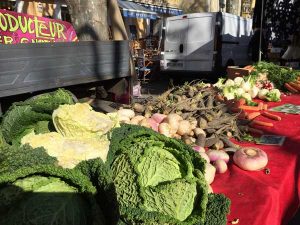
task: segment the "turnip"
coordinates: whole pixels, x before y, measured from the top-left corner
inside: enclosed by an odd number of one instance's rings
[[[143,113],[145,111],[145,107],[142,105],[138,103],[134,103],[133,105],[133,109],[137,112],[139,113]]]
[[[197,128],[197,125],[198,123],[196,119],[192,119],[194,120],[190,120],[191,131],[192,130],[193,130]]]
[[[209,163],[206,163],[205,166],[205,180],[206,180],[208,184],[210,184],[214,181],[216,170],[216,168]]]
[[[198,152],[202,152],[205,153],[205,149],[203,147],[196,145],[197,146],[193,146],[193,149]]]
[[[207,154],[203,152],[199,152],[199,154],[202,158],[206,160],[207,163],[210,163],[210,160]]]
[[[129,123],[130,122],[130,118],[122,115],[120,116],[119,117],[119,121],[123,123]]]
[[[119,109],[121,110],[117,110],[119,111],[117,112],[120,117],[128,117],[130,119],[134,117],[135,115],[134,111],[130,109]]]
[[[214,149],[219,150],[224,148],[224,144],[223,141],[220,140],[211,147]]]
[[[167,116],[163,114],[158,113],[154,113],[156,114],[153,114],[151,118],[155,120],[156,122],[160,124],[161,122],[162,124],[162,122]]]
[[[142,119],[139,123],[139,125],[149,128],[151,128],[151,126],[148,120],[148,118],[146,118]]]
[[[268,159],[267,155],[263,150],[256,148],[252,148],[248,147],[250,148],[243,148],[236,151],[233,157],[233,159],[236,165],[245,170],[254,171],[263,169],[267,164],[268,163]]]
[[[229,156],[225,151],[221,150],[210,150],[206,152],[210,159],[210,161],[214,162],[215,161],[219,159],[221,159],[225,161],[227,163],[229,160]]]
[[[215,166],[217,174],[218,173],[225,173],[227,170],[227,165],[225,161],[221,159],[219,159],[215,161],[213,165]]]
[[[152,118],[148,118],[148,122],[153,130],[157,132],[158,132],[158,128],[159,124],[153,119]]]
[[[211,185],[208,185],[208,194],[211,193],[213,193],[213,189],[212,189]]]
[[[183,120],[179,122],[177,133],[180,135],[182,135],[189,134],[191,131],[191,127],[190,122],[186,120]]]
[[[196,137],[197,137],[201,134],[203,134],[206,138],[206,134],[204,130],[200,128],[196,128],[193,130]]]
[[[164,122],[160,124],[159,123],[158,129],[159,133],[160,133],[168,137],[171,137],[171,131],[170,133],[171,128],[169,124],[168,123],[164,123]]]
[[[177,131],[179,126],[179,122],[183,120],[182,117],[174,113],[172,114],[170,114],[162,121],[169,124],[170,126],[170,130],[171,134],[175,134]]]
[[[138,125],[140,121],[144,119],[146,117],[139,115],[134,117],[131,119],[131,124]]]

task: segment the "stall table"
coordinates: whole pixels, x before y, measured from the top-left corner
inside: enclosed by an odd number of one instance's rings
[[[299,206],[300,194],[300,124],[300,115],[288,114],[273,112],[282,117],[281,121],[274,121],[274,127],[270,128],[263,128],[266,134],[270,134],[286,136],[285,143],[281,146],[275,146],[259,145],[248,143],[238,143],[242,146],[251,146],[260,148],[268,154],[269,161],[267,166],[270,170],[270,174],[266,174],[264,170],[253,172],[242,170],[230,161],[228,171],[223,174],[217,174],[212,187],[215,193],[223,193],[231,199],[231,211],[228,217],[228,224],[235,219],[239,219],[239,225],[286,225],[296,212]],[[300,105],[300,95],[294,95],[292,96],[283,96],[281,102],[273,103],[268,103],[269,108],[287,103]],[[271,120],[260,116],[259,120],[271,122]]]

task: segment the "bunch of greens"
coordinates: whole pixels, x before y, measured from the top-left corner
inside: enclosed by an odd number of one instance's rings
[[[19,144],[22,137],[29,133],[33,132],[38,133],[45,133],[49,132],[54,129],[52,122],[52,115],[53,111],[63,104],[74,104],[73,96],[70,92],[60,89],[54,92],[42,94],[35,97],[27,100],[23,102],[17,102],[13,104],[3,116],[1,124],[1,130],[4,138],[7,143],[12,144]]]
[[[265,62],[260,62],[255,65],[255,70],[252,71],[251,75],[258,77],[260,73],[267,73],[267,76],[268,80],[272,82],[275,86],[277,88],[281,90],[285,90],[284,84],[286,83],[295,81],[298,76],[300,73],[300,71],[294,70],[271,63]]]

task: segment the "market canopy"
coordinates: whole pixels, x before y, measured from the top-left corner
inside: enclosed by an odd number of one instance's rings
[[[174,16],[178,15],[182,15],[183,14],[183,10],[182,10],[175,8],[164,7],[155,5],[146,4],[142,4],[144,7],[154,12],[156,12],[162,14],[174,15]]]
[[[124,17],[135,18],[151,19],[154,20],[157,18],[157,13],[150,10],[145,7],[140,5],[133,2],[118,0],[119,7],[121,8],[122,13]]]

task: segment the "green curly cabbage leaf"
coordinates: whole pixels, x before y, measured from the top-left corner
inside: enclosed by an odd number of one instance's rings
[[[122,125],[122,127],[114,129],[112,133],[111,145],[106,164],[110,167],[113,172],[113,179],[116,189],[118,201],[120,204],[121,220],[125,222],[141,224],[203,224],[205,220],[206,205],[208,200],[207,185],[203,173],[205,163],[201,157],[194,153],[192,149],[183,143],[169,138],[152,131],[152,130],[131,125]]]

